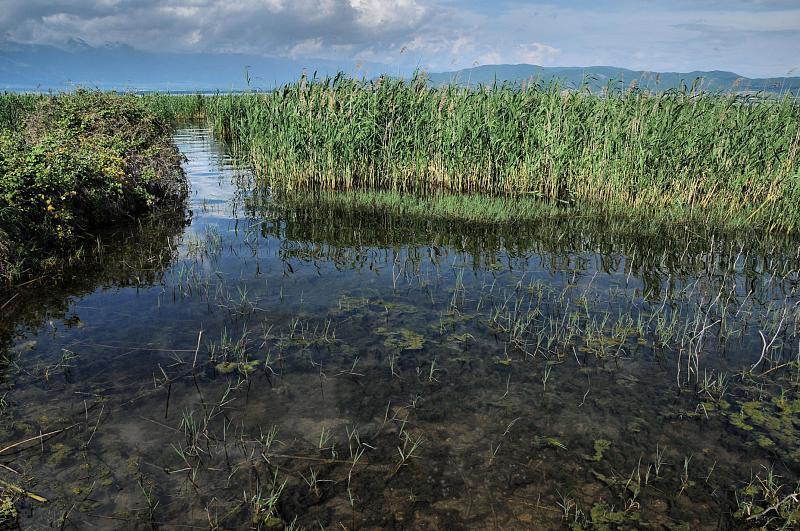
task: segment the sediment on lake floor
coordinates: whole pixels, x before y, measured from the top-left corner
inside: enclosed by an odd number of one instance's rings
[[[80,91],[72,93],[23,100],[13,95],[0,96],[0,107],[5,113],[0,126],[0,277],[5,284],[13,283],[38,271],[57,269],[59,265],[90,248],[99,231],[123,220],[165,210],[181,209],[188,192],[188,183],[181,166],[181,157],[173,143],[171,126],[157,117],[136,96],[97,92]]]
[[[783,233],[723,238],[703,225],[663,227],[574,216],[575,210],[547,212],[539,224],[537,210],[458,195],[418,206],[414,197],[356,192],[286,196],[218,186],[238,177],[239,169],[207,131],[192,127],[173,137],[189,160],[184,166],[194,186],[192,226],[146,223],[156,216],[113,225],[112,246],[88,254],[73,278],[65,269],[53,287],[30,283],[10,302],[0,297],[0,351],[3,328],[16,332],[7,356],[0,356],[0,427],[12,448],[3,455],[7,525],[29,528],[59,523],[81,529],[113,521],[127,528],[180,525],[221,527],[474,528],[796,528],[798,515],[798,391],[798,241]],[[469,216],[479,206],[502,221],[505,210],[515,209],[509,221],[482,223]]]

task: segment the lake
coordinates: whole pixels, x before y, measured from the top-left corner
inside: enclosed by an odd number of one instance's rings
[[[19,487],[23,528],[367,528],[610,528],[725,529],[787,522],[785,498],[797,491],[800,474],[800,322],[798,286],[800,243],[792,238],[719,236],[703,227],[650,232],[587,217],[523,225],[486,225],[343,209],[323,201],[284,205],[267,190],[252,190],[252,176],[202,124],[184,124],[174,133],[191,186],[190,213],[145,220],[98,239],[99,253],[58,282],[27,288],[4,304],[1,316],[9,348],[0,395],[0,479]]]

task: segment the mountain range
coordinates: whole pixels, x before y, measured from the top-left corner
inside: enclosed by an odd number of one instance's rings
[[[80,40],[72,40],[63,46],[56,46],[0,42],[0,91],[27,91],[68,90],[78,86],[108,90],[165,91],[233,91],[254,88],[267,90],[298,79],[303,72],[320,76],[333,75],[340,71],[358,77],[373,77],[383,73],[408,76],[413,72],[378,63],[362,63],[321,59],[295,59],[231,53],[179,53],[142,51],[123,44],[92,46]],[[496,82],[523,83],[533,81],[549,82],[556,80],[567,88],[587,87],[592,90],[601,90],[611,83],[618,87],[628,87],[633,81],[640,87],[655,91],[677,88],[683,83],[690,86],[697,80],[702,89],[713,91],[756,91],[800,93],[800,77],[748,78],[726,71],[665,72],[644,72],[609,66],[571,67],[547,67],[525,64],[510,65],[484,65],[458,71],[426,73],[433,84],[455,83],[465,85],[490,84]]]
[[[587,87],[594,91],[601,90],[611,84],[617,88],[626,88],[634,84],[641,88],[656,92],[681,88],[682,85],[691,88],[696,83],[698,89],[714,92],[721,91],[761,91],[775,93],[791,92],[797,94],[800,90],[800,77],[748,78],[732,72],[723,71],[661,72],[639,71],[609,66],[573,67],[547,67],[525,64],[514,65],[485,65],[457,71],[428,74],[431,82],[437,85],[451,83],[464,85],[487,84],[507,82],[520,83],[535,81],[551,82],[556,79],[567,88]]]
[[[386,65],[317,59],[306,60],[231,53],[181,53],[141,51],[123,44],[111,44],[103,46],[90,46],[82,41],[74,39],[62,47],[0,42],[0,91],[27,91],[68,90],[78,86],[108,90],[163,91],[216,91],[242,90],[249,87],[269,89],[298,79],[304,71],[311,75],[316,71],[318,76],[335,75],[339,70],[355,76],[369,76],[387,71]]]

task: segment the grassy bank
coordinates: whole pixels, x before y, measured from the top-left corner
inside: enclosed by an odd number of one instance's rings
[[[754,227],[743,218],[725,219],[727,213],[712,205],[699,209],[677,207],[646,212],[641,209],[630,209],[615,203],[604,205],[603,209],[583,208],[579,205],[537,200],[524,196],[494,196],[482,194],[452,194],[432,193],[423,195],[387,190],[354,190],[343,193],[328,190],[296,191],[263,188],[254,190],[246,199],[246,205],[271,205],[291,210],[298,209],[364,212],[374,216],[387,215],[424,220],[499,225],[514,227],[539,224],[551,220],[587,219],[598,223],[619,225],[622,221],[634,232],[646,228],[661,231],[688,223],[700,226],[696,231],[703,232],[709,228],[728,233],[748,231]]]
[[[787,230],[800,228],[800,104],[790,99],[757,99],[751,96],[674,92],[654,95],[638,91],[612,92],[601,95],[562,91],[558,86],[488,87],[469,90],[455,87],[431,88],[421,77],[408,82],[387,79],[357,81],[341,77],[319,81],[302,80],[271,93],[205,97],[149,97],[150,104],[168,117],[203,114],[253,164],[261,183],[295,189],[377,189],[425,194],[440,191],[501,196],[522,196],[586,207],[659,212],[665,209],[678,213],[713,211],[716,219]]]
[[[364,249],[440,246],[468,252],[478,265],[496,261],[497,257],[524,258],[539,254],[569,261],[575,255],[599,255],[607,265],[622,257],[634,257],[631,266],[636,275],[644,277],[647,290],[659,291],[664,270],[695,274],[708,266],[704,258],[709,249],[723,250],[730,261],[742,250],[748,270],[773,272],[799,267],[797,235],[775,231],[766,233],[744,225],[715,225],[702,218],[627,215],[623,213],[600,215],[590,210],[567,207],[557,207],[521,198],[456,195],[424,197],[387,191],[357,191],[343,193],[327,191],[253,194],[244,200],[246,216],[257,222],[262,235],[270,234],[277,239],[303,242],[319,253],[363,255]],[[298,252],[302,254],[305,248],[302,244]]]
[[[0,95],[0,277],[4,283],[12,282],[39,269],[56,266],[62,260],[79,253],[86,243],[92,242],[98,230],[114,222],[166,207],[172,208],[187,195],[187,184],[180,165],[180,156],[171,141],[171,129],[136,97],[81,91],[73,94],[53,96]]]

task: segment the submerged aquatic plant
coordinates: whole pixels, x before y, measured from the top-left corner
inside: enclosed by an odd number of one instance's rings
[[[14,529],[18,524],[18,512],[14,502],[13,494],[2,489],[0,489],[0,529]]]
[[[746,487],[737,491],[736,497],[738,508],[734,516],[749,526],[758,526],[763,529],[795,529],[800,523],[800,485],[793,486],[783,484],[771,468],[762,473],[757,474]]]

